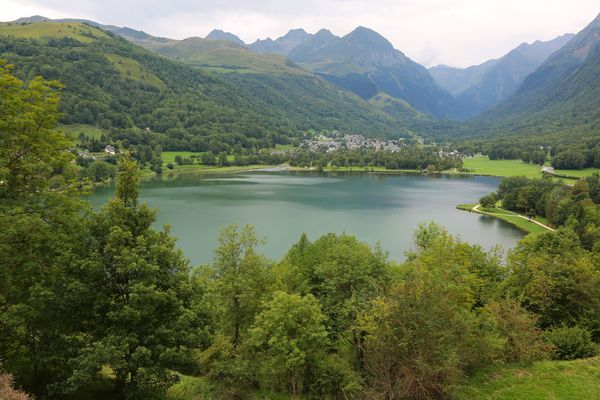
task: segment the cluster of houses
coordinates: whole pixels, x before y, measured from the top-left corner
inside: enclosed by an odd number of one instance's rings
[[[315,136],[314,138],[306,139],[299,146],[314,152],[323,151],[328,153],[339,150],[371,149],[377,151],[384,151],[395,152],[399,151],[402,146],[401,140],[387,140],[383,139],[367,138],[361,135],[355,134],[349,134],[339,137],[330,137],[322,135]]]
[[[109,156],[113,156],[119,153],[119,149],[114,146],[110,145],[106,145],[103,151]],[[96,155],[92,154],[87,150],[78,150],[77,153],[79,157],[86,158],[96,159]]]
[[[444,158],[463,158],[463,154],[461,153],[457,150],[448,151],[446,150],[440,150],[438,153],[439,157]]]

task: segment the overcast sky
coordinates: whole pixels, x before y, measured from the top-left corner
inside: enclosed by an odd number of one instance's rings
[[[248,43],[260,38],[281,36],[290,29],[301,27],[312,33],[324,27],[339,35],[344,35],[360,25],[374,29],[391,41],[394,46],[416,61],[427,66],[442,64],[464,67],[499,57],[523,42],[551,39],[566,32],[578,32],[600,12],[600,2],[596,0],[379,0],[366,1],[352,0],[121,0],[0,0],[0,21],[7,21],[38,14],[51,18],[72,17],[90,19],[98,22],[143,30],[153,35],[180,38],[192,36],[204,36],[215,27],[235,33]]]

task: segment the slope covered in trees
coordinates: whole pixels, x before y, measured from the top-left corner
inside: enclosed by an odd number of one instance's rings
[[[600,55],[600,15],[566,45],[555,53],[527,78],[517,92],[505,102],[473,121],[479,135],[538,135],[569,137],[597,133],[600,128]]]
[[[112,128],[122,133],[128,130],[148,128],[155,136],[154,141],[162,144],[164,148],[186,149],[193,140],[207,142],[217,138],[222,142],[250,147],[267,147],[277,143],[282,143],[306,130],[334,129],[365,134],[397,136],[402,129],[397,127],[393,118],[375,109],[361,100],[311,75],[291,77],[286,74],[278,79],[258,76],[253,79],[234,78],[229,82],[216,75],[175,62],[147,51],[97,28],[77,23],[40,22],[29,24],[0,24],[0,55],[14,65],[16,74],[27,81],[37,75],[61,81],[64,85],[61,107],[63,124],[78,123],[95,125],[108,130]]]
[[[463,69],[440,66],[428,69],[436,82],[453,94],[457,102],[455,118],[466,119],[477,115],[491,108],[511,96],[519,87],[527,76],[534,71],[553,53],[565,45],[575,35],[571,34],[565,34],[547,42],[537,41],[531,44],[523,43],[499,59],[489,60],[482,64]]]

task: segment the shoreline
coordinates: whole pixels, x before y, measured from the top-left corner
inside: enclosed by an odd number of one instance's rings
[[[493,207],[499,212],[490,212],[479,209],[481,204],[458,204],[456,209],[491,217],[504,221],[510,224],[525,234],[525,236],[530,235],[536,235],[547,232],[554,232],[554,229],[540,222],[517,213],[512,212],[498,207]]]

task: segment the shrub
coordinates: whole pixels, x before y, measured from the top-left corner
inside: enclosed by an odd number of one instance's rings
[[[497,196],[495,193],[491,193],[487,195],[482,197],[479,201],[482,207],[485,208],[489,208],[494,207],[497,201]]]
[[[543,339],[553,346],[551,357],[556,360],[570,360],[580,358],[592,357],[598,354],[598,345],[593,342],[590,331],[582,327],[576,326],[572,327],[558,327],[544,332]]]
[[[25,393],[19,390],[14,389],[13,384],[14,380],[12,375],[0,372],[0,399],[5,400],[28,400],[33,399]]]
[[[324,399],[327,398],[352,398],[363,390],[363,383],[360,376],[352,367],[348,360],[342,356],[335,354],[324,356],[317,364],[310,379],[310,391],[314,398]]]
[[[537,327],[537,319],[534,314],[530,313],[520,305],[517,301],[506,299],[499,302],[489,304],[486,308],[495,322],[498,333],[504,342],[501,354],[502,360],[506,362],[528,364],[534,361],[545,358],[550,350],[550,345],[541,339],[541,331]]]

